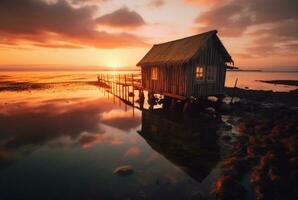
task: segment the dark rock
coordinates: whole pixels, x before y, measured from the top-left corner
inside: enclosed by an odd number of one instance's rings
[[[216,182],[213,191],[215,193],[216,197],[216,199],[221,200],[240,200],[245,199],[245,190],[243,186],[235,179],[228,176],[221,176]]]
[[[225,141],[230,141],[232,139],[231,136],[227,135],[224,135],[220,138]]]
[[[220,110],[226,112],[231,111],[231,106],[229,104],[223,103],[222,105],[221,103]]]
[[[235,122],[234,119],[230,118],[227,120],[227,123],[233,124]]]
[[[113,172],[113,173],[118,175],[121,176],[125,176],[132,175],[134,173],[134,169],[131,167],[133,166],[127,165],[123,166],[121,166],[116,168]]]
[[[209,107],[204,110],[206,110],[208,114],[214,114],[215,113],[215,109],[211,107]]]
[[[226,131],[230,131],[233,127],[230,125],[225,124],[223,127],[223,130]]]

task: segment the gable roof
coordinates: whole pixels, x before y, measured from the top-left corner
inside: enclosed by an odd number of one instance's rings
[[[207,41],[207,40],[213,36],[215,36],[217,45],[226,62],[233,62],[232,58],[226,50],[218,37],[216,36],[217,32],[218,31],[214,30],[207,32],[196,35],[189,37],[164,43],[154,45],[150,50],[142,59],[136,66],[149,65],[159,65],[170,64],[185,63],[191,60],[196,54],[204,45]]]

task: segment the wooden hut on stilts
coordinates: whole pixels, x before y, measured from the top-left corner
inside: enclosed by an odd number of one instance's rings
[[[226,67],[228,63],[234,63],[230,55],[225,48],[217,35],[217,30],[207,32],[177,40],[155,45],[150,50],[141,60],[137,65],[141,67],[142,79],[142,87],[150,93],[153,94],[157,93],[169,97],[177,99],[185,99],[191,97],[197,98],[222,95],[225,83]]]

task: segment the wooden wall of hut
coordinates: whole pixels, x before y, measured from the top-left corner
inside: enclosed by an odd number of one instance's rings
[[[194,58],[189,62],[184,64],[180,63],[170,64],[158,66],[142,66],[142,85],[146,90],[158,93],[168,93],[181,96],[188,97],[192,96],[199,97],[204,97],[212,95],[218,95],[223,93],[223,91],[225,80],[226,68],[223,57],[221,56],[220,47],[218,47],[218,41],[215,41],[218,39],[215,35],[214,38],[208,40],[206,43]],[[214,81],[208,81],[206,75],[207,70],[208,66],[214,66],[216,69],[216,76]],[[205,77],[203,81],[198,81],[196,78],[196,67],[200,65],[204,67],[204,75]],[[152,80],[151,73],[152,67],[157,67],[158,73],[157,80]]]
[[[176,94],[181,96],[185,96],[186,88],[186,66],[176,65],[171,66],[167,66],[157,67],[158,71],[157,80],[152,80],[151,74],[152,66],[142,67],[142,86],[149,91],[152,91],[162,93],[167,93]]]
[[[209,39],[202,49],[198,53],[190,63],[188,63],[188,77],[193,77],[186,80],[190,81],[187,83],[188,87],[187,86],[186,96],[190,96],[201,97],[213,95],[219,95],[223,93],[224,85],[225,84],[226,66],[224,60],[219,51],[219,47],[217,47],[217,41],[216,43],[217,36],[213,39]],[[200,65],[204,67],[205,73],[205,77],[203,81],[198,81],[195,76],[196,72],[196,67]],[[208,66],[214,66],[216,69],[216,76],[214,81],[207,80],[206,74]]]

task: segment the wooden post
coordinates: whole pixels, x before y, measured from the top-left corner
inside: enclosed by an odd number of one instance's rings
[[[116,92],[118,92],[117,89],[117,81],[115,76],[115,95],[119,94]]]
[[[115,78],[115,73],[113,73],[113,81],[112,79],[113,83],[112,81],[113,87],[112,86],[113,90],[113,94],[112,92],[113,98],[113,102],[115,105],[115,99],[116,91]]]
[[[121,88],[122,86],[121,93],[121,97],[123,100],[124,94],[124,88],[122,82],[121,84]]]
[[[127,100],[127,86],[126,73],[124,76],[124,82],[125,86],[124,84],[125,88],[125,95],[124,93],[125,97],[124,95],[125,100]]]
[[[174,98],[172,98],[171,101],[170,109],[173,110],[175,110],[177,102],[178,101]]]
[[[114,78],[112,73],[111,86],[112,95],[113,95],[114,89]]]
[[[231,102],[230,102],[232,105],[234,97],[235,96],[235,92],[238,80],[238,79],[237,77],[234,85],[233,97],[232,95]]]
[[[127,83],[126,74],[124,74],[124,99],[127,100]],[[127,104],[125,101],[124,105],[125,103],[125,111],[127,111]]]
[[[143,90],[139,89],[139,101],[140,109],[143,110],[145,96],[144,95]]]
[[[120,84],[120,73],[118,76],[118,96],[121,97]]]
[[[132,87],[133,97],[134,95],[134,75],[133,74],[131,75],[132,81]]]
[[[134,77],[132,73],[131,77],[132,81],[132,94],[133,94],[132,98],[133,112],[133,119],[135,115],[134,108],[135,110],[134,99]]]
[[[115,82],[115,74],[113,74],[113,86],[114,96],[116,92],[115,91],[115,85],[116,87]]]

